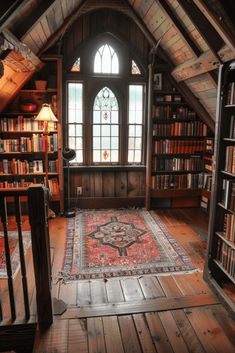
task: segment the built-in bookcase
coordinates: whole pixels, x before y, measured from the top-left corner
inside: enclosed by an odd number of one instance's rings
[[[235,61],[224,64],[220,69],[219,78],[219,87],[217,107],[216,137],[215,150],[216,159],[215,164],[215,175],[213,184],[212,203],[210,215],[210,221],[208,251],[208,261],[205,267],[204,275],[228,306],[234,315],[235,303],[235,130],[234,126],[235,106],[235,94],[234,90],[235,82]]]
[[[45,183],[45,152],[47,147],[49,157],[48,170],[48,184],[51,196],[51,202],[56,201],[59,205],[59,209],[63,210],[63,194],[61,150],[61,109],[60,105],[61,99],[61,59],[58,57],[44,57],[45,66],[40,72],[36,73],[33,77],[23,88],[9,105],[5,111],[0,114],[0,189],[16,189],[28,187],[31,183]],[[44,134],[44,123],[34,120],[40,110],[43,103],[49,103],[59,122],[48,124],[48,133]],[[30,102],[32,111],[29,112],[25,111],[25,106]]]
[[[153,96],[152,100],[153,104],[152,123],[152,144],[151,148],[152,152],[151,175],[151,197],[147,197],[150,201],[149,207],[164,207],[191,206],[200,207],[201,196],[210,198],[211,172],[206,174],[206,158],[208,158],[208,164],[212,165],[211,161],[213,150],[213,139],[210,131],[206,124],[201,121],[192,108],[184,101],[182,96],[170,82],[167,72],[153,74]]]

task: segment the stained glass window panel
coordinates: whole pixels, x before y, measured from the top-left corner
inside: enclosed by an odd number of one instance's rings
[[[104,87],[97,95],[94,100],[93,113],[93,163],[108,163],[113,162],[117,163],[119,154],[117,152],[113,153],[113,150],[119,150],[119,132],[118,115],[119,111],[118,102],[114,94],[108,87]]]
[[[131,71],[132,75],[141,75],[141,72],[138,66],[134,60],[132,60],[132,67]]]
[[[128,123],[128,163],[141,163],[142,149],[143,122],[143,85],[129,85],[129,100]]]
[[[78,58],[74,63],[71,70],[73,72],[80,72],[80,58]]]
[[[94,61],[94,73],[111,74],[118,74],[119,72],[119,62],[117,54],[111,46],[107,44],[101,46],[96,53]]]
[[[68,83],[68,147],[75,149],[76,153],[76,158],[70,162],[73,163],[83,163],[83,97],[82,99],[83,91],[83,85],[80,83]]]

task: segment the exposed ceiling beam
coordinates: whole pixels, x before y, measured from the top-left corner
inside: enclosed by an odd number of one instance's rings
[[[215,125],[214,121],[210,115],[200,102],[197,97],[193,94],[187,85],[183,82],[177,82],[172,75],[172,81],[174,85],[179,91],[186,102],[194,109],[196,113],[209,127],[214,133],[215,130]],[[154,36],[150,32],[146,26],[146,25],[142,19],[139,15],[128,2],[127,0],[126,1],[130,9],[130,13],[129,15],[138,26],[142,30],[146,37],[146,38],[152,46],[156,46],[157,42]],[[174,70],[174,66],[168,55],[162,50],[161,46],[158,46],[158,52],[159,56],[167,63],[170,71]]]
[[[87,0],[83,0],[73,12],[65,19],[63,23],[58,29],[49,39],[45,45],[41,48],[38,54],[40,56],[53,45],[61,38],[68,29],[80,15],[82,12],[83,7],[86,5]]]
[[[56,0],[41,0],[35,8],[30,12],[29,16],[24,19],[24,21],[21,21],[15,29],[14,27],[14,33],[18,38],[22,38],[23,39],[30,31],[40,20],[42,16],[45,16],[45,14],[52,5]]]
[[[9,22],[11,22],[13,18],[17,13],[29,0],[15,0],[10,6],[7,2],[7,1],[2,4],[1,3],[1,7],[5,5],[5,10],[1,17],[0,18],[0,31],[5,27],[7,26]]]
[[[25,44],[21,42],[9,31],[5,29],[0,35],[1,39],[1,43],[0,48],[2,51],[9,50],[13,50],[18,53],[25,59],[28,61],[28,68],[33,71],[37,69],[42,65],[40,64],[42,64],[40,60]]]
[[[215,57],[209,49],[208,51],[204,53],[198,58],[189,60],[182,64],[175,67],[173,71],[172,72],[172,76],[178,81],[182,81],[200,75],[204,73],[208,73],[218,68],[220,64],[220,61],[216,58]],[[219,57],[225,62],[230,60],[234,58],[234,54],[226,45],[225,47],[221,49],[218,53]]]
[[[214,55],[214,57],[215,55],[220,62],[221,60],[217,53],[221,48],[224,44],[224,42],[220,35],[217,32],[204,15],[194,3],[193,0],[177,0],[180,5],[191,20],[199,32],[202,37],[206,42],[208,46]]]
[[[156,2],[159,6],[166,14],[168,18],[172,21],[174,25],[180,33],[182,36],[182,37],[187,43],[190,48],[197,57],[202,53],[201,51],[195,43],[191,38],[190,36],[183,26],[180,21],[166,1],[167,0],[155,0]]]
[[[219,18],[213,9],[212,6],[209,6],[206,0],[194,0],[195,3],[198,8],[202,11],[204,15],[219,34],[226,44],[234,51],[235,51],[235,37],[234,33],[226,24],[225,20],[222,16],[220,17]]]

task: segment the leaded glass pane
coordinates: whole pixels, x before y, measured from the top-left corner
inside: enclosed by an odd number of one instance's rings
[[[73,72],[80,72],[80,56],[74,63],[71,70]]]
[[[132,60],[132,66],[131,73],[134,75],[141,75],[141,72],[139,68],[135,62],[136,61]]]
[[[119,151],[117,150],[112,150],[111,153],[111,162],[118,162],[119,156]]]
[[[75,149],[76,153],[76,157],[71,163],[77,162],[78,163],[83,163],[83,101],[82,97],[83,91],[83,85],[80,83],[73,82],[68,83],[68,147]]]
[[[118,162],[118,155],[116,152],[112,154],[113,149],[118,150],[119,148],[119,136],[118,113],[119,111],[117,99],[113,93],[108,87],[104,87],[97,95],[94,100],[93,113],[93,149],[97,152],[93,152],[93,163],[102,162],[106,163],[111,162]],[[97,150],[100,150],[100,153],[98,154]],[[97,117],[101,117],[101,119]]]
[[[96,73],[117,74],[119,73],[119,63],[117,54],[111,46],[107,44],[105,44],[99,48],[95,56],[94,63],[94,72]]]
[[[143,123],[143,85],[129,85],[129,114],[128,119],[129,123],[128,136],[129,136],[128,141],[128,163],[141,163],[141,151],[142,145]]]

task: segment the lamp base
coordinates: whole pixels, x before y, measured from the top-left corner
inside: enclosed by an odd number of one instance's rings
[[[71,218],[75,217],[76,212],[73,210],[68,210],[64,212],[63,215],[65,218]]]

